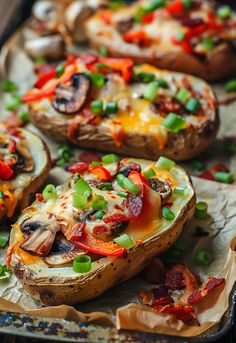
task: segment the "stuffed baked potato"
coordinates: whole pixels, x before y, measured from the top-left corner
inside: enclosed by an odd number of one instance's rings
[[[40,138],[31,132],[20,128],[9,128],[4,123],[0,123],[0,222],[5,219],[13,216],[16,210],[22,210],[30,203],[30,198],[40,187],[44,183],[50,168],[50,159],[48,150]]]
[[[80,56],[70,56],[66,62],[58,67],[52,67],[48,73],[40,73],[34,88],[23,96],[23,101],[29,104],[31,121],[38,128],[55,140],[62,141],[69,140],[80,147],[89,148],[143,158],[156,159],[161,155],[176,160],[186,160],[195,156],[208,147],[215,137],[219,126],[217,103],[211,87],[202,80],[189,75],[161,70],[146,64],[133,66],[132,60],[126,58],[122,59],[103,58],[95,55],[84,55]]]
[[[223,6],[211,1],[179,0],[168,1],[160,0],[145,1],[141,0],[128,5],[127,4],[115,9],[108,8],[102,9],[89,19],[86,25],[86,33],[93,46],[97,48],[106,47],[110,56],[121,57],[128,56],[138,62],[150,63],[161,68],[193,74],[206,80],[218,80],[231,76],[236,70],[236,51],[235,47],[236,29],[236,17],[228,5]]]
[[[124,158],[120,161],[115,154],[108,154],[103,157],[101,162],[84,163],[80,162],[68,169],[75,174],[65,183],[55,188],[53,185],[48,185],[34,203],[26,209],[12,228],[10,242],[7,257],[7,263],[27,291],[38,301],[46,305],[73,304],[86,301],[98,296],[109,288],[131,277],[142,269],[150,260],[153,256],[166,250],[172,245],[181,232],[185,223],[192,217],[195,207],[195,194],[190,180],[183,169],[176,165],[172,160],[162,157],[156,163],[145,160]]]

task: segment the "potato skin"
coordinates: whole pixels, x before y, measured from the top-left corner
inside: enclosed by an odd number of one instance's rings
[[[107,152],[111,152],[141,158],[154,160],[163,155],[176,161],[187,160],[196,156],[207,148],[215,139],[219,126],[219,121],[218,108],[216,111],[200,128],[192,128],[184,130],[177,134],[169,133],[167,142],[162,149],[158,149],[157,143],[155,135],[148,135],[127,133],[122,145],[118,147],[113,140],[110,130],[103,126],[96,126],[89,124],[85,125],[81,124],[78,129],[75,144],[82,148],[89,148]],[[48,113],[37,111],[30,108],[30,118],[32,123],[50,137],[60,142],[64,142],[68,141],[67,132],[70,122],[67,115],[58,114],[57,116],[52,116]]]
[[[23,190],[23,195],[21,199],[19,200],[13,216],[18,212],[20,213],[22,211],[28,206],[30,202],[32,197],[37,191],[44,183],[48,175],[49,171],[51,167],[51,161],[50,154],[48,148],[41,138],[39,137],[34,133],[28,131],[24,129],[17,129],[23,132],[29,142],[29,140],[26,135],[30,135],[28,137],[34,135],[34,136],[42,145],[42,153],[45,154],[47,163],[44,166],[39,174],[33,174],[30,184]],[[6,219],[4,216],[2,220]],[[36,152],[39,153],[39,151]]]
[[[11,268],[23,286],[31,295],[34,299],[46,305],[57,305],[64,304],[71,305],[84,302],[93,299],[101,294],[111,287],[120,283],[130,278],[137,273],[147,265],[152,257],[165,251],[174,243],[180,234],[186,222],[191,219],[194,213],[196,200],[195,193],[183,208],[178,217],[168,229],[162,233],[151,238],[142,245],[134,248],[129,251],[126,257],[114,258],[104,258],[104,262],[101,263],[101,267],[92,273],[85,274],[81,276],[70,278],[54,276],[48,277],[39,276],[20,261],[18,257],[13,253],[11,260]]]

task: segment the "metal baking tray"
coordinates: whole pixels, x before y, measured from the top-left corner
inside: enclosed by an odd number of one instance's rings
[[[38,339],[42,339],[46,341],[71,342],[136,342],[162,343],[189,342],[214,342],[218,340],[223,339],[236,323],[236,284],[231,293],[229,303],[229,307],[220,322],[212,327],[201,335],[189,338],[155,334],[126,330],[118,330],[114,328],[88,324],[81,322],[77,323],[60,319],[39,317],[35,316],[20,314],[12,312],[0,311],[0,334],[12,335]],[[6,40],[30,14],[30,8],[33,4],[34,0],[26,1],[28,0],[12,0],[15,4],[9,12],[11,19],[7,21],[6,25],[0,33],[0,49]],[[2,4],[8,0],[2,0]]]

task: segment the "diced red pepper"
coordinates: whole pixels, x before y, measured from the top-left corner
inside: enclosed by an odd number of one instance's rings
[[[178,16],[182,14],[184,10],[184,6],[182,0],[177,0],[171,3],[167,6],[165,8],[168,13],[174,16]]]
[[[73,173],[83,172],[87,170],[88,170],[89,166],[89,163],[82,162],[78,162],[78,163],[72,165],[68,167],[67,171]]]
[[[142,21],[143,24],[149,24],[153,22],[155,16],[154,12],[150,12],[152,13],[149,13],[143,16]]]
[[[150,187],[150,183],[149,182],[143,175],[136,171],[131,171],[128,177],[132,182],[138,186],[140,190],[143,190],[143,186],[145,185],[149,187]]]
[[[132,74],[133,61],[131,59],[127,58],[112,58],[100,57],[99,60],[99,62],[106,65],[112,69],[112,70],[120,72],[122,76],[126,82],[129,82],[130,79]]]
[[[101,181],[110,181],[112,180],[112,176],[111,175],[108,171],[107,169],[102,166],[98,165],[99,166],[96,166],[91,169],[91,173],[95,174]]]
[[[125,33],[123,34],[123,38],[126,42],[135,43],[139,43],[147,38],[147,35],[145,31],[144,30],[141,30],[132,32]]]
[[[103,218],[103,221],[106,223],[116,222],[120,222],[129,220],[129,217],[127,215],[120,213],[116,213],[114,214]]]
[[[80,152],[79,159],[82,162],[90,163],[94,161],[101,161],[101,157],[98,154],[91,152],[86,151],[81,153]]]
[[[220,286],[225,284],[225,279],[223,278],[219,279],[209,276],[200,288],[192,293],[193,294],[190,294],[187,300],[189,304],[195,304],[201,301],[212,291],[216,288]]]
[[[56,77],[56,69],[54,69],[50,71],[41,75],[38,79],[36,83],[33,85],[37,88],[40,89],[50,80]]]
[[[126,249],[122,248],[118,245],[112,242],[104,242],[96,238],[91,234],[87,231],[85,229],[85,223],[80,223],[80,225],[74,231],[73,228],[71,233],[64,232],[66,238],[77,246],[89,252],[104,256],[124,256],[126,253]]]
[[[39,202],[43,202],[44,199],[42,194],[40,193],[36,193],[36,200]]]
[[[11,179],[14,173],[14,172],[7,164],[0,160],[0,179],[3,180],[7,180]]]

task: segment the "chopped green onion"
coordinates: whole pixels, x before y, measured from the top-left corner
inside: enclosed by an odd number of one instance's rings
[[[203,202],[198,202],[195,207],[195,217],[198,219],[204,219],[208,216],[207,209],[208,211],[208,207],[207,203]]]
[[[228,5],[223,5],[225,6],[220,6],[217,11],[217,14],[220,19],[225,19],[231,16],[232,12],[232,10],[230,6]]]
[[[162,124],[164,126],[170,131],[176,133],[177,133],[182,129],[186,122],[182,117],[172,112],[168,114],[168,115],[165,119]]]
[[[186,251],[188,250],[187,246],[184,242],[180,241],[176,241],[174,244],[165,254],[166,257],[173,258],[177,257],[181,255]]]
[[[105,79],[103,74],[101,73],[93,72],[95,73],[90,73],[89,76],[92,82],[92,84],[98,88],[102,88],[103,87],[105,83]]]
[[[88,198],[91,195],[92,191],[92,190],[87,182],[82,178],[80,178],[77,182],[76,180],[75,186],[75,190],[77,194],[84,195]]]
[[[128,194],[127,193],[122,191],[118,191],[117,194],[119,196],[126,198],[128,198]]]
[[[204,249],[198,249],[195,254],[194,257],[195,262],[199,265],[204,266],[208,266],[212,261],[212,257],[209,251],[208,251]]]
[[[87,195],[79,193],[80,192],[75,192],[73,195],[73,207],[77,208],[78,209],[83,209],[87,206],[88,202],[88,198]]]
[[[128,234],[123,234],[119,236],[112,240],[115,242],[115,243],[126,249],[134,248],[135,244],[131,238]]]
[[[105,212],[101,210],[99,210],[94,213],[92,214],[98,219],[102,219],[105,214]]]
[[[108,65],[101,63],[97,63],[96,66],[98,69],[111,69]]]
[[[130,193],[135,194],[135,195],[139,193],[139,187],[126,177],[122,174],[118,174],[116,177],[116,179],[121,187],[127,189]]]
[[[54,185],[52,184],[48,184],[44,189],[42,193],[44,200],[55,199],[57,195],[56,193],[56,189]]]
[[[175,187],[173,193],[173,194],[178,195],[184,195],[185,193],[186,188],[182,187]]]
[[[7,281],[10,277],[11,271],[10,269],[5,266],[7,265],[0,265],[0,281]]]
[[[139,80],[144,83],[149,83],[155,80],[155,75],[153,73],[145,72],[141,72],[133,75],[133,79],[139,81]]]
[[[118,109],[117,103],[115,102],[107,102],[105,109],[105,114],[108,115],[116,113]]]
[[[30,120],[29,121],[29,116],[28,112],[24,111],[20,111],[17,115],[24,123],[28,123]]]
[[[180,42],[184,40],[185,36],[185,33],[181,31],[179,31],[176,36],[176,38],[175,36],[176,41]]]
[[[149,178],[156,175],[156,172],[151,168],[149,169],[142,174],[145,176],[145,178]]]
[[[61,77],[65,70],[65,66],[62,64],[58,66],[57,65],[56,72],[56,76],[57,78]]]
[[[115,10],[113,9],[117,9],[124,6],[125,5],[125,1],[123,0],[113,0],[109,2],[108,5],[109,8]]]
[[[21,103],[21,101],[20,96],[16,95],[12,95],[12,102],[8,103],[6,106],[6,110],[10,111],[14,111]]]
[[[18,87],[16,83],[10,80],[8,80],[4,82],[2,88],[4,92],[13,92],[18,90]]]
[[[182,2],[185,8],[188,9],[192,8],[192,0],[182,0]]]
[[[8,242],[10,233],[7,231],[0,231],[0,248],[5,248]]]
[[[161,88],[165,88],[165,89],[169,87],[169,86],[166,80],[160,79],[156,79],[154,82],[157,86]]]
[[[102,162],[96,161],[92,161],[90,165],[92,166],[90,167],[94,167],[97,166],[102,165]]]
[[[236,79],[232,79],[227,82],[226,83],[224,87],[227,92],[232,92],[236,91]]]
[[[102,183],[98,184],[97,188],[103,190],[112,190],[113,186],[112,187],[112,183],[108,182],[100,182]]]
[[[185,88],[181,88],[178,92],[176,96],[177,100],[178,100],[182,103],[184,104],[188,101],[191,96],[191,93]]]
[[[134,16],[134,18],[135,22],[140,23],[142,20],[145,14],[146,14],[144,9],[141,7],[140,6]]]
[[[4,195],[3,191],[1,189],[0,191],[0,199],[2,199]]]
[[[156,167],[163,169],[165,169],[169,170],[173,167],[175,166],[175,162],[165,157],[161,156],[161,158],[160,156],[156,163]]]
[[[145,90],[143,95],[145,99],[149,100],[150,101],[154,101],[158,93],[159,87],[154,80],[153,82],[149,83]]]
[[[201,108],[201,104],[198,100],[194,98],[190,98],[186,105],[186,109],[190,111],[191,112],[195,113],[199,112],[200,108]]]
[[[103,57],[106,57],[108,53],[108,49],[105,47],[103,46],[99,48],[99,55]]]
[[[204,163],[198,160],[194,160],[190,162],[189,165],[192,170],[197,171],[201,171],[205,169],[206,169],[206,163]]]
[[[105,155],[102,158],[102,162],[105,164],[110,164],[115,163],[119,161],[119,157],[115,154],[111,154],[113,153]]]
[[[219,182],[223,183],[230,184],[234,181],[234,175],[232,173],[226,172],[216,172],[214,175],[214,179]]]
[[[175,217],[175,214],[167,207],[163,207],[162,210],[162,215],[165,220],[169,221],[173,221]]]
[[[73,155],[72,150],[71,152],[71,148],[69,144],[62,144],[58,150],[58,154],[60,158],[61,158],[66,162],[68,162]]]
[[[99,195],[94,195],[92,201],[92,208],[95,210],[102,210],[106,207],[107,203],[107,202],[104,198],[103,196]]]
[[[85,273],[90,271],[91,270],[91,266],[92,260],[91,262],[91,257],[87,255],[79,255],[74,257],[73,266],[73,271],[77,273]]]
[[[91,106],[92,112],[96,114],[100,114],[103,110],[103,101],[101,100],[95,100],[91,102]]]
[[[37,64],[42,64],[47,62],[47,59],[44,57],[37,57],[36,59],[35,57],[34,63]]]
[[[159,8],[164,7],[166,3],[165,0],[151,0],[150,3],[144,6],[143,7],[145,13],[148,13],[153,11]]]
[[[211,51],[213,49],[214,45],[213,39],[211,37],[207,36],[208,37],[204,37],[203,42],[203,46],[206,52],[207,51]]]

